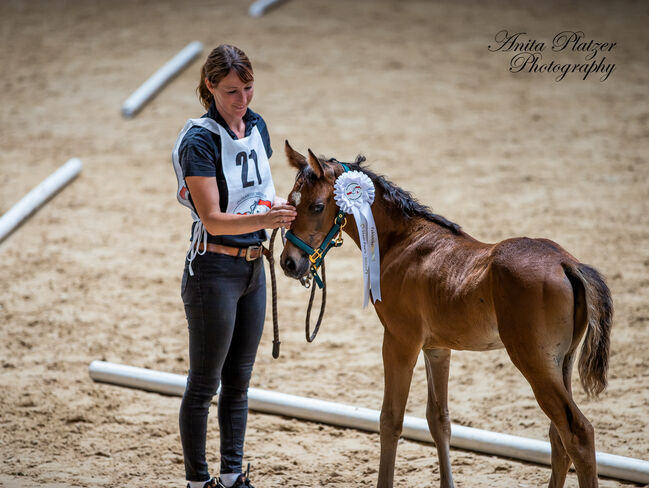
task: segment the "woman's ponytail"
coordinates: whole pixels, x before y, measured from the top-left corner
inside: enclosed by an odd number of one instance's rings
[[[208,111],[210,107],[213,100],[213,95],[208,89],[205,81],[206,77],[205,68],[205,63],[201,69],[201,75],[198,87],[197,88],[197,94],[200,101],[203,106]]]

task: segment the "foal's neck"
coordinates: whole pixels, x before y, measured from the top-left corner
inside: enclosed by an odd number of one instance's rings
[[[405,242],[421,232],[425,232],[430,237],[438,233],[440,239],[449,234],[448,230],[419,216],[405,217],[402,211],[393,204],[386,202],[381,189],[377,188],[375,200],[371,207],[374,220],[377,228],[379,240],[379,250],[386,250],[392,248],[395,244]],[[352,214],[347,214],[347,224],[344,229],[360,249],[360,240],[356,223]]]

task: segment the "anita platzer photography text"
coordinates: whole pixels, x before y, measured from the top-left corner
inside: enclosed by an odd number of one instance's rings
[[[509,71],[513,73],[556,73],[555,81],[562,81],[569,74],[578,73],[584,81],[592,74],[600,74],[599,81],[603,82],[609,79],[616,67],[615,63],[607,61],[606,53],[611,53],[617,46],[617,42],[596,40],[587,38],[584,32],[567,30],[559,32],[553,37],[550,45],[546,46],[546,42],[529,37],[526,32],[517,32],[511,33],[503,28],[494,36],[495,44],[489,44],[488,49],[493,52],[499,52],[515,53],[510,59]],[[546,59],[543,54],[548,46],[553,53],[575,53],[583,55],[583,62],[564,62],[559,59]]]

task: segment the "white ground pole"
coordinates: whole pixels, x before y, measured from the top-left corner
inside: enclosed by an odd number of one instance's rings
[[[248,388],[249,406],[251,410],[373,432],[378,432],[380,412],[375,410],[253,388]],[[459,448],[548,465],[551,463],[549,442],[509,435],[453,424],[452,429],[451,446]],[[182,396],[186,385],[186,376],[102,361],[93,361],[89,367],[90,377],[96,381],[103,382],[171,395]],[[640,483],[649,483],[649,462],[638,459],[596,452],[599,475]],[[426,420],[409,416],[405,416],[402,437],[431,444],[432,440]]]
[[[253,17],[260,17],[264,15],[268,10],[277,5],[287,0],[256,0],[249,8],[249,15]]]
[[[130,118],[137,114],[145,104],[155,96],[157,92],[182,71],[190,65],[201,53],[203,49],[202,42],[195,41],[190,43],[186,46],[168,62],[157,71],[126,99],[122,107],[122,115],[127,118]]]
[[[77,158],[72,158],[60,167],[26,195],[4,214],[0,218],[0,243],[6,238],[26,220],[30,216],[77,176],[82,167],[82,161]]]

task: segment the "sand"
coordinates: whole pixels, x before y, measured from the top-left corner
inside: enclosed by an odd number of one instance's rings
[[[271,161],[278,194],[288,196],[294,176],[281,150],[285,138],[297,149],[349,161],[362,152],[376,172],[382,173],[481,241],[494,242],[513,236],[549,237],[606,275],[616,303],[608,390],[597,400],[587,400],[574,374],[575,399],[595,427],[597,450],[649,460],[649,203],[648,8],[643,2],[585,3],[374,1],[290,1],[258,20],[247,16],[247,2],[90,2],[60,1],[0,2],[0,214],[69,158],[80,157],[85,163],[80,177],[0,245],[0,487],[91,487],[185,486],[177,419],[180,398],[94,383],[86,371],[91,360],[100,359],[186,375],[188,365],[186,324],[180,298],[180,278],[190,225],[189,213],[175,201],[170,151],[184,120],[203,114],[194,93],[200,62],[191,65],[132,120],[120,118],[120,105],[134,89],[192,39],[211,47],[227,41],[245,49],[255,65],[256,94],[251,107],[266,117],[275,153]],[[371,307],[362,309],[360,253],[350,240],[328,256],[328,306],[322,330],[313,345],[304,342],[303,319],[309,292],[279,273],[282,356],[272,360],[270,308],[251,386],[379,409],[382,397],[381,326]],[[245,459],[255,486],[374,486],[377,480],[379,435],[252,412],[249,419]],[[504,350],[488,352],[454,352],[451,365],[449,407],[453,423],[547,440],[548,421]],[[549,44],[560,30],[583,30],[587,39],[618,43],[612,51],[597,54],[616,66],[606,81],[572,72],[558,83],[551,73],[509,73],[510,53],[487,50],[502,28]],[[457,487],[533,487],[546,485],[550,473],[547,467],[452,449],[452,465]],[[397,456],[395,486],[439,486],[439,469],[433,445],[401,440]],[[407,413],[424,417],[425,375],[421,361],[415,371]],[[208,447],[212,470],[218,473],[218,427],[215,416],[210,419]],[[545,49],[544,61],[584,62],[584,53]],[[625,486],[629,483],[602,478],[600,487]],[[571,472],[566,486],[578,486]]]

